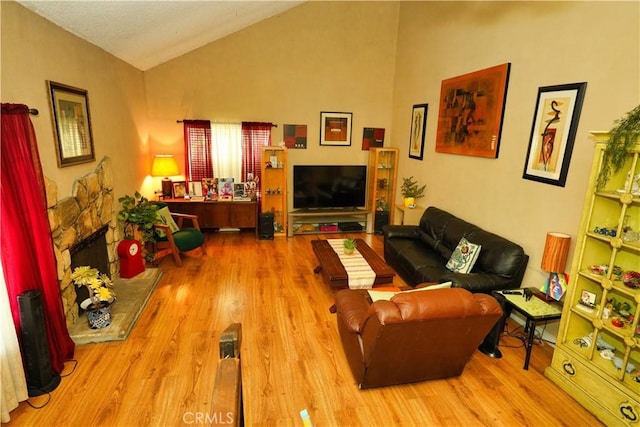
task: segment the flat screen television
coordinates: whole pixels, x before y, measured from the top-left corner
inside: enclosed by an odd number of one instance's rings
[[[366,190],[367,166],[363,165],[293,165],[293,207],[299,209],[359,208],[366,206]]]

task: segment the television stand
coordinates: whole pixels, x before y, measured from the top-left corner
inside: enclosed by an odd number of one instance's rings
[[[287,236],[291,237],[295,235],[306,234],[317,234],[334,233],[361,232],[371,233],[373,224],[370,211],[362,209],[355,209],[351,208],[345,209],[335,208],[337,209],[297,209],[289,212],[288,219]],[[356,224],[361,226],[358,231]]]

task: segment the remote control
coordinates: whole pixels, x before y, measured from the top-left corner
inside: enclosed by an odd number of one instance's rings
[[[505,290],[500,292],[502,292],[502,294],[509,295],[514,294],[518,295],[522,295],[522,292],[517,290]]]

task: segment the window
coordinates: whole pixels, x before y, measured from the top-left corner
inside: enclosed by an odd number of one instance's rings
[[[258,178],[258,190],[261,171],[261,159],[262,147],[271,145],[271,123],[244,122],[240,124],[226,123],[211,123],[205,120],[184,120],[184,135],[186,159],[186,181],[200,181],[204,178],[232,177],[238,182],[246,181],[248,174],[253,174],[254,178]]]

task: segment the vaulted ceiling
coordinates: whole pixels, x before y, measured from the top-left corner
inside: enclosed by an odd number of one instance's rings
[[[31,0],[16,0],[21,4],[39,15],[81,38],[99,47],[143,71],[170,60],[181,55],[301,4],[306,0],[265,1],[217,1],[205,0],[193,1],[175,0],[169,1],[147,0],[127,1],[105,0],[53,1]]]

